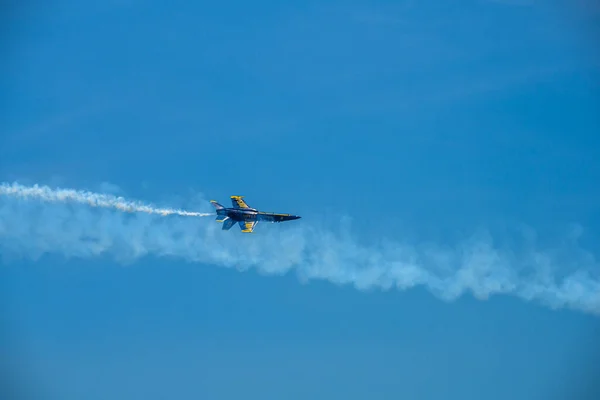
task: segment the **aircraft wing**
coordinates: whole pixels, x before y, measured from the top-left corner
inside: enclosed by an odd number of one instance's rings
[[[254,229],[258,222],[259,221],[239,221],[239,225],[243,233],[252,233]]]
[[[231,196],[231,200],[234,208],[250,208],[247,204],[243,199],[243,196]]]

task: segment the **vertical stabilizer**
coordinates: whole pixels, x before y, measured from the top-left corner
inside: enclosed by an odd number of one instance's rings
[[[222,230],[227,230],[231,229],[231,227],[235,225],[235,221],[230,218],[227,218],[224,222],[222,228]]]

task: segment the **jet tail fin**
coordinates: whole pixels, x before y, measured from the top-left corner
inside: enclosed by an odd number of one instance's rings
[[[222,225],[222,230],[227,230],[231,229],[231,228],[235,223],[235,221],[229,218],[227,218],[224,222],[223,227]]]
[[[224,209],[225,207],[216,201],[214,200],[210,200],[210,202],[215,208],[215,209],[219,210],[220,209]]]

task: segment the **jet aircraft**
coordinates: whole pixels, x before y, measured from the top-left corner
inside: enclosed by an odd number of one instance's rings
[[[259,221],[263,221],[276,223],[298,219],[302,217],[296,215],[259,211],[257,209],[249,207],[243,199],[244,196],[231,196],[233,208],[227,208],[220,204],[214,200],[209,201],[215,207],[217,214],[216,222],[223,222],[222,230],[229,230],[237,221],[243,233],[252,233],[255,227]]]

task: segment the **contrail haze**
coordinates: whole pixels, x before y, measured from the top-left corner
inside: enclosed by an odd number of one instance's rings
[[[3,183],[0,186],[0,195],[9,196],[13,196],[25,199],[30,198],[46,202],[72,202],[86,204],[93,207],[110,208],[126,212],[138,212],[152,214],[158,214],[164,216],[173,215],[200,217],[216,215],[213,213],[202,213],[166,208],[158,208],[134,201],[128,201],[122,198],[111,195],[94,193],[90,192],[70,189],[52,189],[47,186],[42,186],[36,185],[29,187],[15,183],[11,184]]]
[[[120,262],[128,263],[145,256],[170,256],[190,261],[240,269],[254,268],[266,274],[281,275],[293,269],[302,280],[321,279],[337,284],[351,284],[360,290],[397,288],[403,290],[422,285],[442,300],[451,301],[468,291],[481,300],[495,294],[506,294],[554,308],[564,307],[600,316],[600,268],[593,255],[570,243],[565,249],[540,250],[530,241],[516,247],[499,247],[487,236],[477,237],[453,247],[438,247],[380,240],[376,245],[363,246],[344,229],[337,232],[310,227],[306,223],[285,225],[272,229],[265,228],[253,236],[220,231],[220,226],[211,219],[178,217],[201,217],[215,214],[156,207],[110,195],[76,190],[2,183],[0,187],[0,254],[4,257],[26,257],[34,260],[46,254],[60,254],[66,257],[86,258],[107,255]]]

